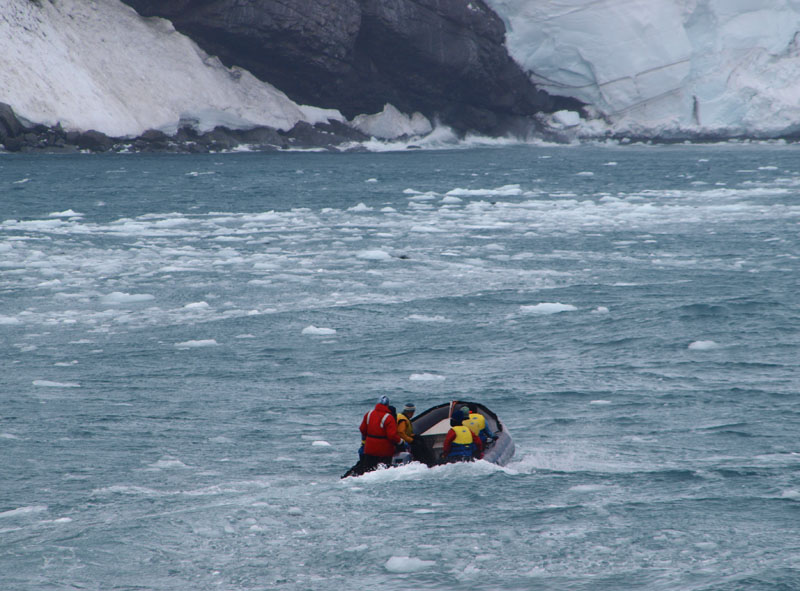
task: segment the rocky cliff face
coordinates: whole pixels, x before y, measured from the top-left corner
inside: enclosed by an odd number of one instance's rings
[[[123,0],[143,15],[169,18],[178,30],[194,39],[205,51],[218,56],[227,66],[238,65],[282,90],[299,103],[338,109],[348,117],[380,111],[388,101],[404,112],[420,111],[461,131],[471,130],[498,135],[515,129],[537,112],[580,107],[573,99],[554,98],[537,89],[508,54],[504,44],[505,25],[481,0]]]

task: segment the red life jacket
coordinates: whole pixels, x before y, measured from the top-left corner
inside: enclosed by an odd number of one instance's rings
[[[383,457],[393,456],[396,446],[401,440],[397,434],[395,418],[385,405],[377,404],[374,409],[365,414],[360,429],[365,441],[364,453],[368,455]]]

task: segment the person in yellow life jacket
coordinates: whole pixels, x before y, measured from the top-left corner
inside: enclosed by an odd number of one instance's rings
[[[497,438],[487,425],[485,416],[477,412],[477,405],[473,403],[468,406],[464,406],[460,409],[469,417],[465,420],[464,424],[469,427],[472,432],[479,437],[485,447],[488,441],[493,441]]]
[[[404,407],[402,412],[397,414],[397,433],[404,443],[406,447],[411,445],[414,440],[413,426],[411,422],[415,412],[415,405],[411,403],[407,403]]]
[[[483,444],[478,436],[476,435],[464,424],[465,418],[461,410],[457,410],[453,412],[450,421],[451,427],[446,436],[443,448],[443,457],[446,462],[456,462],[471,461],[475,459],[479,459],[483,457]]]

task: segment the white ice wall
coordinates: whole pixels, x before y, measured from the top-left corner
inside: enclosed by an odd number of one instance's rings
[[[509,52],[530,74],[532,79],[554,94],[573,96],[596,107],[617,129],[654,133],[676,130],[777,133],[800,127],[800,0],[486,0],[506,20]]]
[[[169,22],[161,19],[145,19],[117,0],[1,0],[0,5],[0,101],[10,104],[17,114],[33,122],[55,125],[59,121],[65,129],[94,129],[112,136],[138,135],[147,129],[175,127],[181,117],[195,118],[203,129],[219,123],[230,127],[264,125],[286,130],[302,119],[307,119],[301,108],[272,86],[259,81],[245,70],[225,68],[216,58],[211,58],[186,37],[176,32]]]

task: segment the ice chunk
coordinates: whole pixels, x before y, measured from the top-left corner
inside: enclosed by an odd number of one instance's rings
[[[574,111],[562,110],[552,114],[552,121],[557,125],[563,127],[570,127],[578,125],[581,121],[580,114]]]
[[[457,196],[493,196],[497,197],[504,196],[514,196],[519,195],[523,192],[518,184],[511,184],[492,189],[472,189],[456,188],[451,190],[446,193],[446,196],[450,197]]]
[[[436,561],[428,561],[417,558],[404,556],[393,556],[385,563],[385,568],[389,571],[395,573],[406,573],[423,571],[435,565]]]
[[[695,341],[689,344],[688,349],[693,350],[709,350],[714,349],[719,347],[718,343],[712,340],[698,340],[700,341]]]
[[[183,469],[189,467],[179,460],[174,458],[163,458],[151,464],[150,463],[150,467],[156,469],[176,469],[174,468]]]
[[[534,305],[524,305],[520,306],[520,311],[527,314],[537,314],[546,315],[578,310],[574,305],[558,303],[541,303]]]
[[[131,303],[135,303],[154,300],[156,296],[149,294],[130,294],[122,292],[113,292],[100,298],[102,303],[108,305],[122,305]]]
[[[30,505],[32,506],[27,506],[0,512],[0,518],[16,517],[19,516],[40,513],[48,510],[48,507],[45,505]]]
[[[427,373],[413,373],[409,378],[410,381],[442,381],[446,379],[445,376],[435,374]]]
[[[303,329],[301,334],[305,335],[318,336],[328,336],[336,334],[337,330],[330,328],[317,327],[313,325],[309,325]]]
[[[61,388],[79,388],[81,384],[72,382],[61,382],[46,380],[33,380],[33,385],[38,387]]]
[[[431,132],[433,128],[429,120],[419,112],[409,116],[402,113],[392,105],[387,103],[382,112],[371,115],[360,115],[354,118],[350,125],[369,136],[381,139],[394,139],[404,136],[410,136],[425,135]]]
[[[202,310],[207,309],[210,307],[208,303],[204,301],[200,301],[202,302],[197,302],[186,304],[183,309],[192,310]]]
[[[187,349],[198,348],[213,347],[219,345],[215,339],[203,339],[201,340],[192,340],[176,343],[174,347],[181,349]]]
[[[60,212],[56,212],[50,213],[48,217],[54,218],[67,217],[83,217],[83,214],[78,213],[71,209]]]
[[[371,250],[362,251],[357,254],[357,258],[365,260],[378,261],[384,261],[391,260],[391,255],[385,251],[380,249],[373,249]]]

